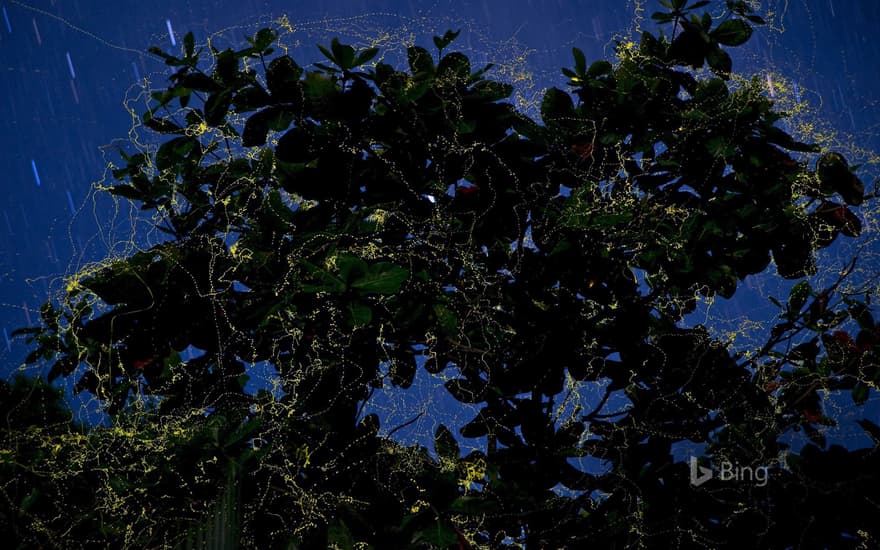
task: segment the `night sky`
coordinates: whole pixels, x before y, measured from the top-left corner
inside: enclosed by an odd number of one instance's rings
[[[478,61],[491,61],[527,69],[533,78],[519,82],[534,101],[545,86],[566,87],[560,68],[571,66],[571,47],[583,49],[589,61],[612,58],[614,40],[634,36],[638,28],[656,30],[649,14],[660,9],[656,0],[631,0],[434,2],[197,0],[175,1],[33,0],[26,2],[5,0],[0,15],[0,180],[4,199],[0,205],[0,375],[5,377],[16,371],[28,353],[22,339],[8,339],[13,329],[36,323],[42,302],[64,290],[64,279],[86,263],[131,252],[130,245],[153,242],[144,222],[133,225],[130,208],[92,190],[95,183],[113,184],[107,163],[120,161],[109,144],[126,138],[135,121],[122,102],[138,95],[137,81],[147,77],[157,90],[166,85],[167,66],[145,51],[152,45],[177,53],[186,32],[193,31],[198,43],[223,30],[218,44],[239,47],[265,23],[285,14],[301,34],[293,56],[303,65],[320,59],[315,43],[328,44],[334,35],[355,44],[389,34],[430,47],[430,37],[450,29],[463,29],[454,45]],[[795,94],[817,108],[817,119],[864,148],[879,150],[880,48],[877,43],[880,3],[876,0],[759,0],[757,13],[770,16],[771,28],[759,27],[747,47],[734,49],[734,70],[766,78],[769,92],[777,93],[772,73],[796,83]],[[754,313],[758,318],[774,314],[765,294],[781,295],[785,289],[761,278],[749,282],[729,303],[717,303],[694,322],[724,322],[725,318]],[[398,398],[388,397],[376,400],[390,426],[402,423],[420,410],[421,405],[403,406]],[[868,187],[878,171],[876,165],[859,172]],[[426,385],[423,397],[443,405],[443,398]],[[875,275],[879,272],[876,253],[863,268]],[[415,433],[434,433],[430,425],[414,425]],[[145,110],[145,101],[133,104],[138,116]],[[825,265],[844,255],[833,252]],[[868,408],[876,418],[878,409],[873,402]]]

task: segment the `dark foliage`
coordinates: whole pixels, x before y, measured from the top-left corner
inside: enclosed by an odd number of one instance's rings
[[[270,59],[277,33],[261,29],[243,50],[214,51],[213,72],[202,72],[191,34],[182,59],[154,49],[176,71],[142,121],[168,138],[154,154],[126,155],[111,192],[157,214],[170,240],[81,276],[60,307],[44,306],[42,327],[23,330],[37,342],[30,360],[51,363],[50,380],[80,372],[77,387],[101,398],[115,425],[75,436],[54,405],[43,412],[14,413],[45,401],[46,387],[26,396],[21,382],[3,390],[20,407],[5,415],[0,509],[5,531],[25,545],[156,547],[180,544],[211,513],[228,479],[237,489],[235,515],[242,543],[257,548],[402,547],[657,548],[842,547],[857,540],[876,545],[877,452],[827,446],[815,426],[824,423],[822,391],[848,390],[860,406],[880,377],[876,329],[867,298],[796,284],[764,349],[748,358],[733,354],[702,327],[682,327],[682,317],[696,308],[696,295],[732,297],[741,281],[774,265],[782,278],[801,279],[815,272],[815,253],[838,238],[858,236],[864,189],[842,155],[799,142],[775,125],[782,117],[756,80],[730,86],[732,62],[727,50],[746,42],[761,21],[744,2],[728,1],[723,19],[692,13],[709,2],[663,1],[657,22],[675,24],[671,39],[644,31],[639,45],[619,45],[617,62],[588,62],[576,48],[567,90],[549,89],[541,106],[541,122],[529,119],[509,101],[513,89],[450,48],[458,33],[434,38],[437,54],[412,46],[403,71],[334,40],[316,70],[306,70],[285,54]],[[357,418],[373,387],[412,385],[421,353],[430,372],[448,371],[448,393],[479,411],[461,430],[462,438],[488,437],[487,448],[463,456],[456,437],[442,424],[435,434],[435,459],[423,448],[402,446],[378,435],[378,417]],[[708,455],[747,467],[772,466],[768,483],[689,483],[689,464],[672,460],[672,445],[686,440],[708,444]],[[267,361],[278,370],[285,395],[245,393],[249,364]],[[560,411],[572,384],[603,381],[605,396],[595,410]],[[813,442],[781,468],[782,433],[804,429]],[[583,472],[570,459],[588,456],[607,461],[607,474]],[[624,411],[604,406],[621,394],[631,403]],[[153,410],[133,396],[161,397]],[[861,421],[877,443],[880,426]],[[187,361],[180,354],[192,346],[202,354]]]

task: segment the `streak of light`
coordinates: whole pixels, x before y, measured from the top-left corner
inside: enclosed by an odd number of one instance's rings
[[[76,211],[73,199],[70,191],[66,189],[66,193],[70,209],[72,214],[76,214]]]
[[[172,45],[172,46],[176,46],[176,42],[170,19],[166,19],[166,24],[169,34]]]
[[[3,210],[3,214],[9,234],[14,234],[13,228],[10,221],[8,214],[6,210]]]
[[[7,29],[10,34],[12,33],[11,25],[10,22],[6,8],[3,5],[2,10]]]
[[[841,87],[839,82],[838,81],[837,87],[837,91],[838,91],[842,107],[846,109],[850,108],[849,107],[848,104],[845,99],[845,95]]]
[[[7,348],[7,351],[11,351],[11,345],[8,334],[7,330],[4,326],[3,331],[3,332]]]
[[[47,98],[47,103],[49,107],[50,114],[54,117],[56,115],[54,107],[54,100],[49,90],[48,86],[47,85],[45,89]]]
[[[771,76],[768,72],[766,75],[766,80],[769,93],[771,97],[771,98],[775,98],[775,93],[773,83],[771,77]]]
[[[36,183],[38,187],[41,186],[41,181],[35,162],[32,158],[31,163],[33,172],[35,177]]]
[[[140,82],[141,80],[141,76],[138,68],[135,62],[132,62],[132,67],[135,75],[136,81]]]
[[[79,104],[79,99],[74,80],[70,81],[72,91],[74,98],[76,104]]]
[[[57,253],[55,254],[53,249],[51,245],[50,246],[50,241],[45,241],[44,243],[46,247],[47,251],[47,258],[50,262],[54,263],[58,263]]]
[[[27,9],[58,21],[70,28],[94,39],[109,47],[123,51],[134,53],[140,55],[144,52],[132,48],[128,48],[111,43],[88,31],[74,25],[67,20],[55,14],[15,0],[9,0],[14,4],[22,8]]]
[[[35,18],[32,18],[32,22],[36,37],[37,42],[41,47],[42,40],[41,42],[41,37]]]
[[[796,103],[800,103],[801,101],[799,92],[799,88],[797,83],[793,83],[795,84],[793,85]]]
[[[594,38],[597,40],[601,40],[601,32],[602,30],[600,24],[600,17],[592,17],[592,26],[594,33]]]
[[[833,17],[837,17],[836,16],[833,4],[833,0],[829,0],[829,6],[831,13]]]
[[[22,305],[23,309],[27,322],[28,326],[32,326],[32,322],[30,314],[26,301],[23,301]]]
[[[66,57],[71,77],[73,79],[77,78],[75,72],[69,52],[66,52]]]

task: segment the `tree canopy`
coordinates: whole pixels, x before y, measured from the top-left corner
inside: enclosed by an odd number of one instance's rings
[[[880,334],[868,297],[840,292],[848,269],[828,288],[811,287],[817,251],[861,233],[860,207],[875,202],[842,154],[798,141],[777,125],[787,114],[775,110],[762,81],[736,76],[728,50],[746,42],[763,20],[743,1],[727,0],[710,16],[707,1],[659,0],[664,10],[652,17],[672,34],[643,32],[639,44],[619,42],[614,62],[588,59],[575,47],[566,89],[547,89],[535,121],[510,102],[514,88],[454,49],[457,31],[434,37],[434,50],[410,46],[405,69],[383,62],[376,48],[358,50],[335,39],[320,50],[327,60],[306,68],[276,50],[277,30],[262,28],[240,50],[210,48],[210,69],[190,32],[178,56],[152,48],[174,71],[167,89],[156,92],[141,122],[164,140],[154,151],[122,152],[109,192],[149,212],[166,241],[76,274],[60,303],[43,305],[41,326],[19,330],[35,342],[27,361],[50,364],[48,378],[75,377],[77,390],[93,392],[112,419],[110,426],[75,426],[54,390],[39,379],[2,383],[4,423],[0,451],[0,524],[7,537],[29,546],[196,546],[276,548],[548,548],[815,547],[875,544],[879,426],[860,420],[876,447],[854,450],[827,444],[819,426],[835,422],[822,412],[826,393],[846,391],[860,407],[880,377]],[[764,347],[749,355],[733,352],[702,326],[682,323],[701,296],[733,297],[742,281],[771,267],[783,278],[797,280]],[[457,434],[440,423],[431,450],[379,434],[381,418],[360,412],[375,389],[412,386],[418,369],[446,377],[445,388],[464,409],[477,411]],[[706,443],[706,457],[753,469],[770,468],[766,484],[717,480],[695,485],[690,476],[695,465],[672,458],[676,443]],[[278,370],[280,392],[246,390],[250,368],[262,362]],[[795,455],[779,438],[793,429],[806,431],[812,442]],[[602,472],[577,467],[585,456],[609,466]],[[463,453],[460,441],[483,439],[483,449]],[[599,389],[595,403],[581,398],[587,388]]]

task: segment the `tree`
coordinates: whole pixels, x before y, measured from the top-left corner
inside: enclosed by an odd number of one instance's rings
[[[513,547],[775,547],[876,542],[869,497],[877,492],[875,449],[828,448],[815,425],[834,421],[822,414],[823,392],[848,389],[859,406],[880,377],[876,329],[868,297],[841,294],[841,282],[819,290],[809,286],[816,251],[862,231],[857,206],[872,199],[843,156],[796,140],[775,124],[782,118],[758,81],[737,78],[727,49],[744,44],[761,20],[745,2],[728,0],[721,20],[693,12],[710,2],[664,1],[655,21],[674,24],[672,38],[643,31],[640,44],[618,43],[616,63],[588,61],[574,48],[574,68],[564,70],[571,93],[552,87],[544,96],[539,124],[508,103],[513,87],[490,77],[491,67],[474,70],[465,54],[446,51],[459,33],[435,37],[437,56],[422,47],[408,48],[408,71],[372,61],[378,53],[332,41],[325,63],[308,72],[287,55],[272,56],[277,32],[263,28],[240,50],[210,50],[214,63],[206,73],[192,34],[186,35],[182,58],[151,48],[177,71],[143,117],[143,125],[168,138],[155,152],[125,153],[109,192],[151,211],[169,240],[73,278],[61,306],[44,305],[41,326],[22,330],[37,342],[28,362],[49,361],[49,378],[78,375],[77,387],[101,398],[113,422],[74,438],[63,430],[40,436],[57,454],[28,455],[23,442],[34,442],[26,421],[11,422],[5,434],[4,473],[28,470],[29,478],[2,493],[7,529],[26,544],[155,546],[191,544],[213,520],[215,539],[258,547]],[[461,438],[488,438],[485,450],[462,455],[456,435],[440,424],[433,453],[378,436],[380,418],[358,413],[374,387],[412,385],[421,354],[430,373],[448,372],[448,393],[480,411],[460,431]],[[781,278],[803,279],[794,286],[765,347],[749,357],[735,354],[700,326],[682,326],[698,295],[732,297],[743,279],[766,270],[772,259]],[[688,463],[673,461],[672,446],[687,440],[708,444],[707,455],[747,469],[773,468],[767,483],[692,484]],[[284,395],[245,392],[249,366],[264,361],[277,368]],[[95,487],[83,511],[60,513],[53,499],[74,485]],[[802,428],[814,441],[780,469],[781,434]],[[584,387],[602,388],[599,404],[568,406]],[[611,465],[605,473],[584,472],[572,462],[590,456]],[[49,499],[26,490],[43,484],[60,489]],[[877,443],[880,428],[866,419],[860,423]],[[626,398],[624,410],[608,410],[607,403]]]

